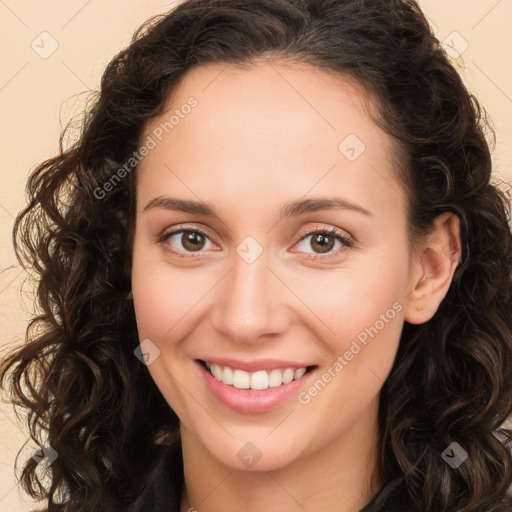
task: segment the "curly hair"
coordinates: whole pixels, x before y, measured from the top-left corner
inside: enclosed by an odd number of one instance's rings
[[[385,486],[382,496],[404,482],[415,505],[428,512],[502,512],[512,510],[512,499],[507,492],[512,483],[511,431],[503,426],[512,411],[512,237],[509,226],[510,206],[503,192],[491,182],[492,165],[487,135],[492,132],[485,111],[467,90],[416,2],[409,0],[186,0],[168,13],[148,20],[134,35],[130,45],[112,58],[102,77],[100,90],[89,104],[76,139],[65,147],[63,130],[58,155],[40,164],[32,173],[27,184],[28,205],[16,217],[13,238],[18,260],[37,277],[37,302],[40,312],[28,325],[25,344],[9,353],[0,371],[0,385],[10,376],[10,401],[28,412],[27,424],[33,441],[48,442],[59,454],[44,476],[33,459],[26,460],[20,481],[33,498],[48,499],[48,511],[124,511],[140,493],[165,444],[179,436],[179,420],[133,352],[139,344],[133,302],[129,299],[136,166],[106,194],[104,185],[136,153],[145,125],[162,111],[168,95],[190,69],[212,62],[248,66],[257,58],[288,59],[353,79],[378,101],[374,121],[396,141],[402,166],[396,170],[408,193],[408,223],[411,241],[429,234],[436,216],[450,210],[460,218],[463,255],[447,294],[433,318],[423,325],[404,324],[395,363],[381,391],[379,413],[380,432],[379,467]],[[455,440],[469,453],[469,459],[455,471],[445,463],[440,453]],[[380,505],[379,500],[363,510],[370,512]]]

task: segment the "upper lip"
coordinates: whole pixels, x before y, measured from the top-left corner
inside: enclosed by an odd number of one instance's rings
[[[295,362],[287,360],[268,359],[264,359],[248,361],[241,361],[241,360],[226,358],[207,357],[199,359],[200,361],[212,363],[221,366],[227,366],[233,369],[240,369],[249,372],[253,372],[263,370],[268,370],[292,368],[293,369],[306,368],[313,365],[305,363]]]

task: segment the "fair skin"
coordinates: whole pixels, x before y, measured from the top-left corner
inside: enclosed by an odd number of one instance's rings
[[[181,421],[185,479],[180,512],[194,508],[199,512],[222,512],[274,510],[286,512],[335,510],[357,512],[374,496],[383,482],[374,474],[379,435],[377,417],[380,389],[393,364],[404,322],[423,323],[433,316],[447,291],[460,256],[458,218],[448,213],[438,216],[432,236],[411,250],[407,237],[406,192],[396,178],[391,139],[370,120],[364,107],[367,94],[357,85],[312,68],[276,61],[242,69],[220,65],[201,66],[188,73],[172,94],[167,107],[172,111],[194,96],[199,104],[153,147],[137,168],[137,210],[133,249],[132,288],[140,340],[150,339],[161,353],[148,367],[153,380]],[[282,359],[316,367],[305,375],[300,392],[308,391],[350,349],[357,336],[373,325],[378,332],[356,353],[307,404],[298,400],[299,393],[270,411],[257,413],[236,411],[217,401],[205,384],[197,359],[218,357],[244,360]],[[321,209],[279,219],[282,205],[295,200],[339,197],[360,208]],[[175,211],[150,201],[161,196],[209,203],[220,217]],[[337,147],[350,134],[355,134],[367,148],[352,162]],[[207,234],[197,249],[180,234],[159,241],[159,236],[179,227]],[[264,251],[249,264],[236,249],[250,235]],[[334,228],[354,243],[345,245],[328,235],[328,251],[323,253],[316,233]],[[249,468],[236,454],[250,441],[262,457]],[[146,127],[142,141],[170,116],[164,112]]]

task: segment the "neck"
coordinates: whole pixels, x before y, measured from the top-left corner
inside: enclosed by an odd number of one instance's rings
[[[285,512],[336,510],[342,512],[359,512],[374,496],[382,484],[376,470],[378,440],[377,401],[376,406],[336,439],[323,445],[317,450],[271,471],[245,471],[225,466],[213,457],[193,433],[182,426],[181,430],[184,461],[184,484],[181,503],[181,512],[232,512],[240,510],[255,512],[263,510],[277,510]]]

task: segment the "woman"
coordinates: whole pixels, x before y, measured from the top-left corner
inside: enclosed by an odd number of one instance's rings
[[[32,496],[48,498],[48,511],[189,511],[280,510],[498,512],[512,509],[507,490],[512,483],[511,433],[501,426],[512,411],[512,312],[512,237],[506,220],[510,212],[504,194],[490,184],[491,164],[484,117],[477,100],[468,93],[416,3],[410,1],[358,0],[188,0],[164,17],[149,21],[105,70],[99,96],[87,115],[78,141],[38,167],[29,180],[30,202],[17,219],[15,230],[18,256],[41,275],[37,296],[43,312],[33,321],[28,343],[6,360],[1,377],[13,369],[13,396],[31,411],[31,433],[39,444],[47,430],[46,463],[37,468],[38,456],[27,461],[21,480]],[[39,479],[45,467],[49,488]]]

